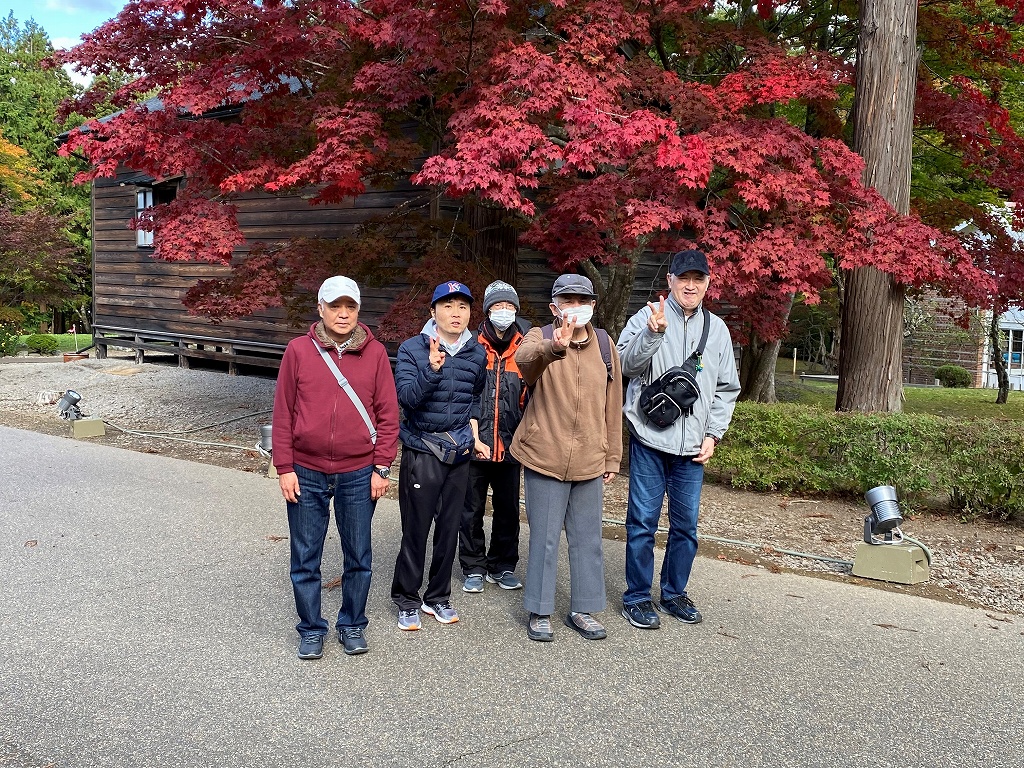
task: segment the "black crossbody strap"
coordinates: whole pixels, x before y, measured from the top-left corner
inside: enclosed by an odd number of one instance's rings
[[[703,309],[704,321],[701,338],[697,348],[694,354],[699,357],[703,355],[706,345],[708,337],[710,324],[710,312],[705,308]]]

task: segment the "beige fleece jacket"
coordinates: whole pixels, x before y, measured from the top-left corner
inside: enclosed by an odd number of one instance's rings
[[[573,342],[567,350],[562,350],[551,340],[545,340],[539,327],[531,328],[515,355],[515,360],[527,384],[533,387],[524,417],[515,434],[510,450],[513,456],[525,466],[539,473],[564,481],[581,481],[619,472],[622,452],[622,379],[619,358],[613,342],[610,346],[613,378],[609,379],[593,325],[587,324],[588,337],[584,343]]]

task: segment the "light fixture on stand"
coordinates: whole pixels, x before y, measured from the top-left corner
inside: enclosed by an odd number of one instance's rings
[[[271,457],[272,451],[272,425],[260,425],[260,440],[256,447],[259,452],[268,460],[268,466],[267,475],[271,478],[276,478],[278,476]]]
[[[68,389],[64,392],[57,404],[59,417],[64,420],[74,421],[82,418],[82,413],[77,404],[81,401],[81,397],[76,391]]]
[[[904,535],[900,527],[903,521],[896,490],[893,486],[879,486],[868,490],[864,497],[871,511],[864,519],[863,541],[858,543],[852,570],[853,575],[892,582],[911,584],[926,581],[929,577],[930,554],[925,546]]]
[[[71,422],[72,428],[72,436],[76,438],[105,436],[105,425],[101,419],[93,418],[84,418],[79,406],[82,399],[81,395],[73,390],[69,389],[63,392],[57,404],[59,418]]]
[[[903,522],[895,488],[891,486],[878,486],[870,490],[864,495],[871,511],[864,519],[864,541],[868,544],[901,544],[904,539],[900,526]]]

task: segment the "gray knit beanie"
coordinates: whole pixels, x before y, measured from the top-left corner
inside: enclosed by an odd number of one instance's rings
[[[518,312],[520,305],[519,298],[515,289],[509,284],[500,280],[496,280],[486,287],[483,300],[483,310],[486,314],[490,307],[498,302],[507,301],[512,303]]]

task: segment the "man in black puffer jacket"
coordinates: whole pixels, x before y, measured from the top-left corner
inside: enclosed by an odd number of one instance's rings
[[[487,382],[481,398],[477,456],[489,455],[488,459],[472,461],[460,535],[459,557],[464,576],[463,592],[483,593],[485,580],[507,590],[522,589],[522,583],[515,574],[519,554],[521,465],[507,450],[522,418],[527,397],[527,388],[513,356],[530,327],[529,322],[517,316],[520,306],[519,297],[513,286],[499,279],[486,287],[483,300],[484,319],[479,328],[478,340],[487,352]],[[488,487],[493,488],[492,505],[493,513],[489,549],[485,539],[484,516]]]
[[[474,453],[479,415],[479,398],[485,383],[486,352],[468,329],[473,298],[467,286],[453,280],[437,286],[432,297],[431,318],[418,335],[404,342],[399,348],[395,376],[398,399],[405,415],[399,434],[403,447],[399,479],[399,499],[403,533],[392,586],[392,598],[398,608],[400,630],[420,630],[420,608],[445,625],[458,621],[458,614],[450,603],[451,577],[469,472],[469,462]],[[428,535],[434,523],[433,548],[426,592],[420,600]]]

